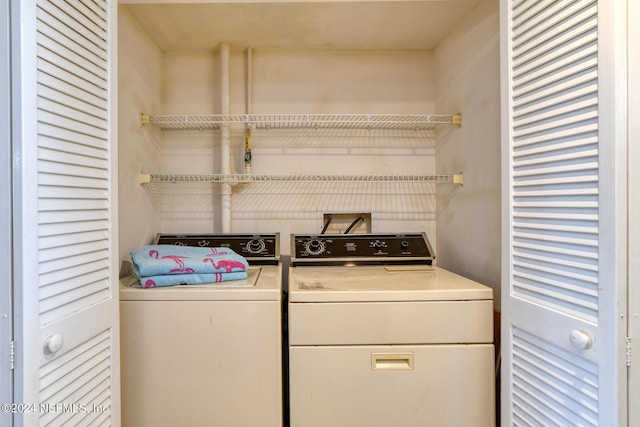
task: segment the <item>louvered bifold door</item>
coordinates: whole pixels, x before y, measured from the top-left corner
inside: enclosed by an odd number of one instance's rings
[[[616,302],[620,285],[616,263],[625,243],[619,240],[615,201],[618,194],[613,159],[617,148],[610,136],[615,111],[605,89],[614,75],[601,65],[607,53],[613,2],[590,0],[509,0],[501,3],[503,92],[503,310],[502,425],[533,426],[618,426],[619,380],[622,368],[617,353],[620,348],[620,326],[616,322]]]
[[[25,332],[24,400],[38,405],[37,410],[24,415],[24,425],[119,425],[117,403],[117,291],[114,287],[113,260],[117,257],[114,230],[112,163],[114,145],[112,75],[110,58],[114,25],[114,2],[103,0],[38,1],[33,9],[23,6],[24,17],[34,14],[35,90],[36,161],[26,160],[25,174],[33,173],[35,193],[28,192],[29,179],[25,177],[24,190],[24,226],[29,236],[24,245],[24,266],[25,288],[33,287],[33,294],[25,290],[25,306],[34,308],[38,333],[32,336]],[[31,294],[38,301],[29,306]],[[25,141],[27,148],[33,142]],[[31,164],[36,170],[27,170]]]

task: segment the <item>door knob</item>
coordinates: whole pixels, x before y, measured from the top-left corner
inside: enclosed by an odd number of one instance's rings
[[[58,334],[53,334],[55,335],[50,336],[46,339],[44,343],[43,350],[46,355],[56,354],[63,346],[63,339],[62,335]]]
[[[580,350],[586,350],[592,347],[593,343],[593,339],[589,333],[583,330],[574,329],[576,330],[571,331],[570,336],[570,341],[574,347]]]

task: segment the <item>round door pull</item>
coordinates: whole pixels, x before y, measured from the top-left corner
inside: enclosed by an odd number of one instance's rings
[[[44,353],[48,355],[54,354],[58,352],[62,348],[63,344],[63,339],[62,335],[58,334],[54,334],[46,339],[44,343]]]
[[[570,341],[574,347],[580,350],[586,350],[592,347],[593,343],[593,339],[589,333],[585,331],[576,329],[576,330],[571,331],[570,336]]]

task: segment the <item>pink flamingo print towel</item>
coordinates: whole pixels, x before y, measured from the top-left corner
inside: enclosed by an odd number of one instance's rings
[[[186,246],[166,245],[148,245],[130,252],[133,263],[132,270],[139,277],[144,277],[164,275],[207,274],[245,272],[248,268],[248,263],[245,258],[239,255],[229,248],[206,248]]]
[[[139,278],[142,288],[152,288],[168,286],[183,285],[188,285],[209,284],[227,281],[247,279],[248,275],[246,271],[240,272],[223,273],[205,274],[200,274],[196,273],[192,274],[175,274],[140,277]]]

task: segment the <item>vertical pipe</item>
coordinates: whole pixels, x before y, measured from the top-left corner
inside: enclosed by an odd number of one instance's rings
[[[247,114],[252,114],[252,48],[247,48],[246,73],[247,79],[246,86],[247,84],[246,97],[246,109]]]
[[[223,43],[220,48],[221,80],[221,114],[226,117],[230,112],[230,81],[229,77],[230,47],[227,43]],[[227,233],[231,232],[231,186],[227,183],[222,183],[221,192],[221,214],[222,232]],[[221,174],[231,174],[230,136],[229,125],[226,123],[221,124]]]
[[[247,48],[246,67],[246,114],[248,115],[252,114],[252,48]],[[244,154],[245,174],[251,174],[252,161],[251,146],[251,123],[247,123],[245,131],[245,149]]]

